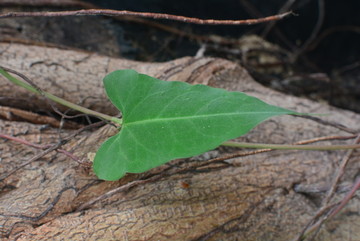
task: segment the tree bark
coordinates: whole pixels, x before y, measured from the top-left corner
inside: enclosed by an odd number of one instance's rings
[[[1,182],[0,209],[0,232],[2,239],[17,240],[290,240],[295,237],[318,210],[334,176],[345,151],[274,151],[239,157],[217,162],[211,158],[224,156],[239,150],[221,147],[200,156],[172,162],[143,174],[129,174],[117,182],[106,182],[98,180],[92,172],[60,153],[54,151],[12,174]],[[102,78],[112,70],[128,68],[168,81],[177,80],[197,84],[203,84],[235,91],[242,91],[270,103],[301,112],[324,113],[329,115],[321,116],[322,122],[291,116],[276,117],[261,124],[239,140],[253,142],[276,143],[291,143],[326,136],[346,136],[357,132],[360,115],[301,98],[286,95],[264,87],[254,81],[244,68],[232,62],[221,59],[187,57],[164,63],[145,63],[101,56],[90,53],[14,44],[0,44],[0,64],[26,75],[44,90],[78,104],[113,116],[118,112],[106,98],[102,86]],[[341,213],[324,225],[317,236],[317,240],[360,240],[359,225],[359,200],[357,195]],[[0,132],[38,144],[53,144],[76,131],[68,129],[60,129],[32,123],[0,120]],[[43,98],[13,85],[1,77],[0,105],[33,111],[53,111]],[[81,132],[62,148],[85,160],[95,152],[103,140],[115,133],[116,129],[108,125],[98,129]],[[10,172],[40,151],[27,146],[0,139],[1,160],[0,165],[1,175]],[[355,150],[342,180],[343,189],[339,188],[334,199],[339,200],[344,196],[344,191],[357,177],[360,164],[359,152]],[[127,187],[88,205],[83,209],[85,204],[121,186]],[[321,144],[352,143],[348,141],[325,141]],[[67,108],[58,106],[63,111]]]

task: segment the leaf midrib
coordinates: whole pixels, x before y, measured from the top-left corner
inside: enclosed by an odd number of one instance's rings
[[[135,125],[139,125],[149,123],[163,122],[167,122],[181,120],[201,119],[201,118],[222,117],[228,116],[243,115],[247,115],[252,114],[250,115],[263,114],[271,114],[271,116],[277,115],[280,114],[289,114],[292,112],[281,111],[277,112],[273,111],[266,111],[262,112],[252,112],[232,113],[225,113],[209,114],[205,115],[185,116],[175,117],[155,118],[136,121],[127,123],[125,119],[123,124],[124,126]]]

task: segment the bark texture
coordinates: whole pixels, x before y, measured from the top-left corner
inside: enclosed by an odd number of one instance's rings
[[[236,151],[229,148],[220,148],[200,156],[183,160],[177,160],[143,174],[129,175],[116,182],[104,182],[97,179],[92,172],[60,153],[54,151],[0,181],[0,234],[3,240],[214,240],[291,240],[315,214],[345,152],[341,151],[324,152],[284,151],[275,151],[215,162],[210,159]],[[242,91],[259,98],[269,103],[302,112],[325,113],[330,115],[321,117],[326,123],[289,116],[277,117],[263,123],[239,140],[243,141],[273,143],[291,143],[323,136],[346,135],[357,130],[360,116],[354,113],[334,108],[327,105],[275,92],[256,83],[240,65],[221,59],[188,57],[164,63],[144,63],[101,56],[89,53],[13,44],[0,44],[0,64],[16,70],[32,79],[41,88],[53,94],[95,110],[114,115],[117,111],[106,98],[102,86],[102,78],[108,73],[116,69],[131,68],[164,80],[179,80],[195,84],[200,83],[235,91]],[[317,240],[360,240],[359,199],[356,195],[339,215],[324,225],[317,236]],[[37,144],[57,143],[59,139],[72,134],[74,130],[62,129],[26,122],[0,120],[0,132],[21,138]],[[45,100],[11,84],[1,77],[0,105],[32,111],[52,110]],[[96,151],[100,143],[115,132],[113,127],[105,126],[97,130],[82,132],[62,148],[85,160]],[[0,171],[2,176],[41,151],[20,144],[0,139],[1,162]],[[360,155],[355,150],[342,181],[343,186],[349,186],[358,175]],[[115,192],[79,211],[83,204],[124,185],[131,185],[123,191]],[[344,194],[339,188],[336,199],[342,198]],[[325,141],[321,144],[335,144],[341,141]],[[128,184],[141,179],[140,185]],[[333,122],[339,123],[349,129],[339,127]]]

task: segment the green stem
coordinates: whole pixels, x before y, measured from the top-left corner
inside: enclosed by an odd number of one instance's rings
[[[360,148],[360,144],[344,145],[293,145],[273,144],[253,143],[235,142],[230,141],[222,143],[223,146],[228,146],[232,147],[245,148],[265,149],[269,149],[290,150],[313,150],[317,151],[334,150],[356,149]]]
[[[106,120],[116,123],[120,125],[122,124],[122,120],[118,118],[114,117],[85,108],[68,101],[56,96],[44,91],[41,91],[41,92],[32,86],[16,78],[11,75],[6,71],[4,69],[0,68],[0,74],[1,74],[6,78],[13,83],[26,89],[32,92],[37,94],[41,94],[53,101],[60,104],[65,106],[83,113],[86,114],[92,115],[100,118]]]
[[[0,66],[0,73],[6,78],[13,83],[26,89],[32,92],[37,94],[41,94],[55,102],[61,104],[65,106],[83,113],[99,117],[99,118],[110,121],[116,123],[120,125],[122,124],[122,120],[118,118],[94,111],[75,104],[53,95],[44,91],[40,91],[32,86],[14,77],[2,68]],[[334,150],[355,149],[360,148],[360,145],[352,144],[354,145],[291,145],[269,144],[255,143],[233,142],[229,141],[222,144],[224,146],[243,148],[268,149],[291,150],[318,150],[316,151],[325,150]]]

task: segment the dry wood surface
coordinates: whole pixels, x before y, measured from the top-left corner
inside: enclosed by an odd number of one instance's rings
[[[115,182],[106,182],[98,180],[91,170],[81,165],[62,153],[54,151],[20,169],[0,182],[0,235],[3,240],[290,240],[296,236],[317,211],[346,151],[273,151],[218,161],[212,159],[239,152],[234,149],[222,147],[197,157],[174,161],[143,174],[130,174]],[[359,130],[360,115],[301,98],[286,95],[264,87],[254,81],[244,68],[224,59],[187,57],[164,63],[146,63],[102,56],[90,53],[27,45],[0,43],[0,63],[27,76],[44,90],[83,106],[112,115],[119,114],[106,98],[102,86],[102,78],[112,70],[128,68],[168,81],[177,80],[195,84],[199,83],[235,91],[242,91],[272,104],[302,112],[325,113],[329,115],[318,117],[327,122],[322,122],[291,116],[276,117],[261,124],[239,140],[243,141],[269,143],[292,143],[327,136],[351,136]],[[25,120],[10,120],[2,118],[0,122],[0,132],[20,138],[36,144],[55,144],[77,131],[72,129],[62,129]],[[360,240],[360,199],[356,195],[338,215],[323,225],[315,240]],[[51,112],[52,108],[44,98],[17,87],[0,77],[0,105],[30,112]],[[61,148],[84,160],[95,153],[101,142],[114,133],[114,128],[108,124],[100,128],[82,131]],[[0,176],[6,174],[42,151],[16,142],[0,139]],[[359,173],[360,161],[359,151],[354,151],[334,200],[341,200]],[[352,143],[354,140],[326,140],[320,144]],[[67,108],[59,107],[63,112]],[[115,189],[124,186],[122,190]],[[103,196],[113,190],[118,190]]]

